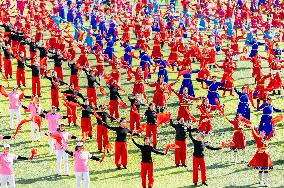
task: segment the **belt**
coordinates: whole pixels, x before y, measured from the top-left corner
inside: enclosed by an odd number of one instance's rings
[[[241,129],[237,130],[234,130],[234,132],[243,132],[243,130]]]
[[[182,78],[185,80],[191,80],[191,78]]]
[[[262,114],[268,116],[272,116],[272,114]]]
[[[240,100],[240,103],[249,103],[247,102],[241,102]]]
[[[261,153],[268,152],[269,152],[269,148],[267,147],[260,147],[262,148],[258,148],[257,152]]]
[[[217,91],[208,90],[208,91],[218,93]]]
[[[143,82],[143,80],[137,80],[134,82]]]

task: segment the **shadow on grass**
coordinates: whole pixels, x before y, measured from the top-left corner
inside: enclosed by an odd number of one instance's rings
[[[29,179],[25,179],[27,178],[23,179],[23,178],[17,179],[16,183],[19,184],[29,184],[34,183],[40,181],[56,181],[66,179],[71,179],[75,177],[69,176],[65,176],[51,175],[47,175],[49,176],[45,176]]]

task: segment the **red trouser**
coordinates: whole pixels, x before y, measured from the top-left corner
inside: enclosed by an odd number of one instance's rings
[[[17,83],[18,86],[21,85],[21,82],[24,86],[25,84],[25,78],[26,80],[25,75],[25,68],[17,68],[17,73],[16,77]]]
[[[122,163],[123,166],[127,166],[128,160],[128,154],[127,143],[125,142],[117,142],[116,140],[115,145],[115,163],[117,167],[120,167]]]
[[[87,134],[87,136],[91,137],[92,135],[92,125],[91,118],[81,118],[81,124],[82,134]]]
[[[32,76],[32,94],[33,96],[37,95],[39,96],[41,95],[41,91],[40,78],[38,77]]]
[[[0,71],[2,71],[3,59],[1,52],[0,55]]]
[[[147,124],[146,129],[146,136],[150,138],[151,136],[152,134],[153,136],[153,140],[152,138],[153,142],[153,146],[156,146],[157,144],[157,125],[153,125]]]
[[[94,104],[95,106],[97,103],[97,99],[96,88],[92,88],[88,87],[87,90],[87,96],[89,100],[90,105]]]
[[[30,50],[30,58],[32,59],[31,62],[32,66],[34,63],[34,57],[36,56],[36,52],[31,52]]]
[[[131,110],[130,113],[130,130],[133,131],[134,129],[134,124],[136,124],[136,130],[139,130],[140,128],[140,115],[137,114]]]
[[[102,150],[102,145],[105,149],[106,145],[108,145],[109,144],[108,129],[102,125],[98,125],[97,128],[97,138],[98,150]]]
[[[8,79],[8,75],[12,76],[12,64],[11,59],[8,59],[4,58],[4,65],[5,75]]]
[[[186,151],[187,147],[186,140],[175,140],[175,144],[179,146],[181,148],[176,148],[175,151],[175,164],[180,164],[180,163],[184,165],[186,164]]]
[[[110,114],[112,117],[115,113],[115,118],[118,119],[119,117],[119,104],[118,100],[110,100],[109,103],[109,108]]]
[[[79,83],[79,76],[77,75],[71,75],[70,78],[70,85],[73,84],[75,89],[78,90],[80,90]]]
[[[148,187],[152,187],[154,182],[154,177],[153,162],[149,163],[147,163],[141,162],[141,175],[142,183],[142,187],[146,187],[146,178],[148,172]]]
[[[54,67],[54,71],[57,72],[57,77],[61,80],[63,81],[63,71],[62,67]]]
[[[54,106],[58,108],[59,106],[59,98],[58,100],[59,96],[59,91],[56,89],[51,89],[51,94],[52,106]]]
[[[197,183],[198,181],[198,169],[200,166],[201,176],[202,182],[205,182],[207,180],[206,175],[206,169],[204,157],[200,158],[194,157],[193,155],[193,183]]]
[[[71,117],[68,116],[68,123],[70,124],[72,121],[75,125],[76,124],[77,118],[77,107],[75,106],[68,106],[67,109],[67,115],[70,115]]]
[[[40,69],[40,73],[43,77],[45,69],[47,70],[47,58],[46,57],[44,58],[40,58],[40,67],[41,65],[42,69]]]

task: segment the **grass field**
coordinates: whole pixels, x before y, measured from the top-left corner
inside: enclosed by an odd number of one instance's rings
[[[30,129],[30,124],[26,124],[15,140],[4,140],[3,143],[10,143],[12,147],[12,152],[16,154],[25,156],[29,155],[30,147],[36,147],[39,154],[37,158],[32,161],[17,161],[14,166],[17,187],[45,187],[49,188],[54,187],[75,187],[75,177],[73,171],[73,159],[69,158],[69,168],[72,176],[67,177],[60,177],[56,176],[56,159],[54,155],[50,156],[48,148],[48,138],[42,134],[42,138],[41,142],[31,142]],[[206,151],[207,174],[209,187],[258,187],[258,175],[257,171],[247,167],[247,163],[253,156],[256,150],[255,143],[248,128],[245,132],[247,139],[247,151],[239,154],[246,162],[238,162],[235,166],[233,158],[233,153],[227,148],[220,151]],[[114,163],[114,159],[113,150],[102,164],[93,161],[89,161],[91,182],[90,187],[107,187],[128,188],[141,187],[140,176],[140,152],[129,139],[128,143],[129,149],[129,162],[128,169],[124,170],[116,170]],[[167,156],[154,156],[155,182],[155,187],[166,187],[173,188],[192,187],[192,162],[191,158],[193,150],[190,140],[188,146],[187,158],[188,168],[174,166],[174,155],[172,150]],[[271,156],[274,164],[274,168],[269,177],[270,187],[284,187],[284,130],[282,125],[277,126],[277,133],[270,143]],[[233,134],[233,127],[222,117],[215,115],[213,119],[213,124],[215,131],[215,135],[211,137],[212,145],[219,146],[220,142],[231,138]],[[254,87],[254,80],[251,76],[251,66],[250,62],[242,61],[237,61],[238,68],[234,75],[235,85],[239,88],[246,84],[250,84]],[[8,100],[2,96],[0,98],[1,105],[0,112],[0,129],[2,135],[8,135],[12,134],[14,130],[5,129],[9,124]],[[164,150],[166,144],[173,142],[175,136],[174,129],[169,126],[163,125],[158,132],[158,148]],[[225,113],[231,118],[233,118],[238,104],[238,96],[233,96],[221,97],[221,103],[225,105]],[[42,79],[42,92],[41,105],[48,111],[51,105],[50,94],[50,82],[46,79]],[[176,117],[178,106],[178,101],[176,96],[173,95],[168,102],[169,111],[173,113],[173,117]],[[85,149],[100,157],[100,154],[96,153],[97,149],[96,139],[93,139],[86,142]],[[31,71],[26,67],[27,86],[26,89],[26,95],[31,95]],[[200,89],[200,83],[194,81],[193,83],[195,90],[197,96],[206,96],[207,92],[205,89]],[[127,76],[123,74],[123,78],[122,86],[129,94],[132,90],[133,82],[125,82]],[[284,99],[280,96],[272,96],[274,105],[278,108],[282,109]],[[261,112],[256,112],[252,110],[252,122],[257,126],[261,116]],[[83,72],[80,78],[80,85],[82,89],[82,93],[86,95],[86,79]],[[67,127],[68,131],[78,136],[81,135],[81,128]],[[70,71],[65,63],[64,68],[64,80],[69,82]],[[198,118],[200,112],[194,107],[199,103],[194,101],[190,111]],[[108,104],[108,97],[102,97],[99,93],[98,98],[100,104]],[[118,57],[122,56],[123,49],[117,44],[115,50]],[[154,91],[146,86],[148,98],[152,99]],[[210,72],[218,75],[219,80],[222,75],[222,70],[215,69]],[[115,134],[109,131],[110,141],[114,147]],[[121,116],[129,117],[129,110],[121,109]],[[176,73],[169,71],[170,82],[176,79]],[[91,65],[95,65],[95,55],[88,55]],[[13,60],[13,78],[15,78],[16,72],[16,60]],[[163,51],[167,58],[169,53],[169,49],[166,44]],[[269,71],[267,62],[263,62],[264,70],[265,74]],[[72,150],[77,141],[72,140],[68,146]],[[224,57],[222,54],[217,57],[220,64]],[[29,114],[24,114],[22,109],[22,119],[29,117]],[[14,79],[9,82],[11,86],[17,85]],[[150,82],[154,82],[158,78],[154,74]],[[46,131],[47,122],[43,121],[43,130]],[[30,102],[28,98],[21,102],[26,105]],[[66,114],[65,109],[62,105],[60,113]],[[199,65],[195,63],[192,69],[198,69]],[[53,66],[53,62],[49,60],[49,68]],[[134,66],[139,64],[138,60],[134,60]],[[260,47],[261,53],[264,54],[264,47]],[[244,41],[240,41],[240,47],[244,46]],[[175,89],[179,89],[180,83],[175,85]],[[97,126],[93,117],[93,128]],[[146,109],[146,106],[141,109],[142,114]],[[7,85],[2,78],[1,84]],[[127,101],[126,95],[122,94],[123,98]],[[68,89],[65,85],[60,89]],[[107,67],[108,73],[111,67]],[[197,77],[193,74],[193,80]],[[136,41],[132,39],[132,44]],[[282,42],[280,46],[284,46]],[[138,51],[134,52],[138,55]],[[138,142],[142,142],[141,138]]]

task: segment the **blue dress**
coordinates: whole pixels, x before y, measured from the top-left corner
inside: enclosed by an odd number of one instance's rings
[[[220,105],[220,97],[218,92],[218,88],[225,85],[225,83],[221,82],[215,82],[215,83],[212,81],[205,80],[205,82],[208,86],[209,87],[208,90],[207,98],[208,98],[210,105],[216,105],[216,101],[215,100],[217,99]]]
[[[259,45],[264,45],[265,43],[258,42],[254,42],[252,45],[252,47],[251,51],[249,55],[250,58],[254,57],[258,52],[258,49]]]
[[[67,21],[70,22],[74,22],[74,9],[73,8],[69,8],[67,14]]]
[[[272,130],[273,130],[273,126],[271,122],[273,110],[275,112],[281,112],[281,110],[273,107],[272,105],[268,105],[267,103],[263,104],[256,110],[263,110],[263,112],[259,126],[258,131],[265,131],[267,137],[268,136],[269,136]]]
[[[195,97],[194,88],[192,83],[191,74],[191,73],[187,73],[183,75],[183,78],[182,85],[181,85],[179,93],[182,94],[183,92],[183,88],[186,87],[188,88],[188,94],[193,97]],[[192,73],[198,73],[201,70],[192,70]]]
[[[114,45],[117,40],[113,39],[112,40],[108,40],[107,42],[107,46],[103,53],[108,55],[108,58],[111,59],[112,59],[112,58],[114,51]]]
[[[250,111],[249,98],[247,93],[244,94],[236,89],[235,87],[234,90],[238,95],[239,97],[239,102],[238,106],[237,113],[240,114],[247,119],[250,120]]]
[[[91,24],[92,29],[97,29],[97,15],[96,14],[92,14],[91,17],[90,22],[90,26]]]

